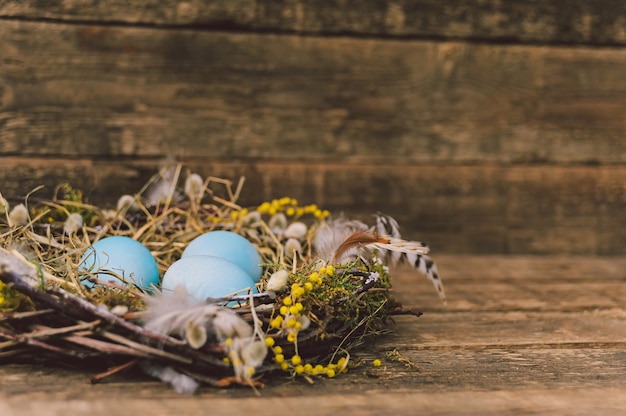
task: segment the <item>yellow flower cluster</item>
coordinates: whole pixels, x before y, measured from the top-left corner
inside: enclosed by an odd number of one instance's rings
[[[285,371],[289,369],[289,363],[287,362],[285,357],[283,351],[282,347],[278,346],[275,346],[271,349],[274,353],[274,361],[279,365],[281,369],[285,370]],[[299,357],[298,355],[294,355],[292,358],[293,360],[293,357]],[[266,338],[266,342],[267,344],[267,340]]]
[[[302,358],[297,352],[297,337],[300,330],[306,328],[310,322],[308,318],[303,312],[305,308],[302,302],[304,296],[322,284],[324,275],[332,275],[334,271],[334,266],[326,266],[321,268],[319,272],[312,272],[303,283],[293,283],[290,288],[290,293],[283,298],[277,314],[269,323],[269,330],[277,329],[279,334],[287,334],[287,341],[296,344],[296,353],[291,357],[286,357],[281,346],[275,346],[275,340],[271,336],[266,338],[266,345],[274,352],[274,361],[285,371],[290,371],[294,374],[319,375],[325,375],[332,378],[339,372],[346,371],[345,358],[336,363],[332,363],[326,366],[304,363]]]
[[[270,202],[264,202],[257,207],[257,211],[262,214],[268,214],[272,216],[280,212],[284,212],[288,216],[298,218],[307,214],[311,214],[318,219],[323,219],[329,216],[329,211],[318,208],[316,204],[312,204],[300,207],[297,200],[289,197],[284,197],[279,199],[275,199]]]
[[[307,375],[325,375],[330,378],[335,377],[338,373],[342,373],[347,372],[347,361],[345,357],[341,357],[336,363],[331,363],[325,366],[318,364],[314,366],[309,363],[303,364],[301,360],[297,360],[297,364],[292,357],[293,368],[293,372],[298,375],[304,374]]]
[[[334,274],[335,270],[334,266],[330,265],[326,265],[328,266],[322,267],[319,270],[319,274],[331,276]]]
[[[239,218],[245,218],[249,212],[250,211],[246,208],[242,208],[242,209],[238,211],[236,210],[232,211],[230,215],[231,219],[236,220]]]
[[[314,366],[309,363],[305,363],[300,355],[296,354],[289,359],[286,358],[282,347],[278,346],[274,346],[275,342],[273,338],[269,337],[266,340],[266,345],[271,348],[274,354],[274,360],[280,367],[284,371],[292,371],[293,374],[300,375],[325,375],[330,378],[334,377],[339,373],[347,372],[347,359],[344,357],[340,358],[336,363],[331,363],[325,366],[318,364]]]
[[[297,339],[297,333],[302,327],[304,323],[308,323],[308,318],[300,313],[304,310],[304,306],[301,301],[302,296],[308,291],[313,290],[313,283],[303,286],[295,282],[291,287],[291,294],[282,299],[282,304],[279,309],[279,314],[270,321],[270,329],[276,329],[287,333],[287,341],[295,343]]]
[[[0,313],[5,312],[11,312],[16,310],[19,308],[26,310],[23,308],[31,309],[33,305],[31,300],[6,284],[2,281],[0,281]]]
[[[1,305],[5,302],[5,298],[3,294],[3,292],[6,286],[4,282],[0,281],[0,305]]]

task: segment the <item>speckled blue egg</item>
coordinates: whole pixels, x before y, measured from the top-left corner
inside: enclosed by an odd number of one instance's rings
[[[182,285],[187,289],[188,293],[200,300],[204,300],[208,298],[219,298],[247,288],[252,288],[253,292],[257,292],[253,281],[246,271],[235,264],[223,258],[212,256],[199,255],[181,258],[170,266],[164,275],[161,286],[164,293],[173,292],[178,285]]]
[[[114,282],[124,284],[118,278],[106,272],[111,272],[122,277],[129,282],[133,283],[144,290],[150,290],[153,285],[158,286],[159,274],[157,263],[150,251],[140,242],[125,236],[114,236],[101,239],[88,248],[81,258],[81,270],[98,271],[97,276],[98,280]],[[93,287],[94,283],[83,279],[84,286]]]
[[[253,244],[240,235],[233,232],[220,230],[206,233],[201,235],[193,240],[187,247],[182,254],[182,258],[193,256],[206,255],[223,258],[235,264],[245,271],[252,279],[255,283],[259,282],[262,273],[261,262],[261,258]]]

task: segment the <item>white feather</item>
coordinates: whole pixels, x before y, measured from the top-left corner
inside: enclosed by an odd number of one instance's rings
[[[167,366],[163,366],[150,361],[142,361],[141,366],[142,370],[147,374],[169,384],[180,394],[186,394],[190,395],[195,393],[199,386],[198,382],[189,376],[178,372],[172,368]]]
[[[159,179],[150,185],[143,196],[146,207],[155,206],[165,202],[171,198],[174,202],[180,199],[180,193],[176,187],[178,176],[178,170],[176,166],[172,166],[161,170]]]
[[[239,336],[249,336],[252,331],[250,325],[232,310],[226,307],[215,305],[207,305],[191,296],[183,286],[177,286],[172,294],[159,294],[147,299],[148,305],[144,314],[145,327],[155,332],[166,334],[174,334],[187,337],[187,330],[196,330],[196,326],[204,326],[207,331],[215,334],[220,341],[230,337]],[[194,339],[193,334],[189,334]]]

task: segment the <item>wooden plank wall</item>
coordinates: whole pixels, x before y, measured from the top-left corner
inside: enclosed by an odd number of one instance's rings
[[[47,186],[39,195],[50,195],[55,185],[67,181],[86,191],[93,203],[112,203],[121,193],[137,191],[166,159],[178,160],[197,173],[236,179],[245,175],[244,206],[287,195],[362,219],[379,210],[397,217],[407,237],[428,241],[435,252],[626,255],[626,3],[621,0],[542,1],[329,0],[111,1],[0,1],[0,193],[16,200],[41,183]]]

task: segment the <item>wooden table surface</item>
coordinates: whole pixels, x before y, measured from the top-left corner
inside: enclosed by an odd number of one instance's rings
[[[310,415],[497,414],[624,415],[626,409],[626,259],[583,257],[436,256],[449,298],[448,305],[442,305],[425,279],[405,270],[397,273],[394,286],[405,306],[420,308],[425,314],[421,318],[402,317],[396,321],[393,331],[353,354],[353,361],[362,360],[360,366],[334,379],[318,379],[312,386],[301,379],[273,379],[256,395],[254,391],[244,388],[221,390],[205,387],[195,396],[180,396],[167,386],[136,373],[116,376],[96,385],[86,383],[91,373],[86,369],[5,363],[0,364],[0,415],[90,415],[233,414],[277,415],[298,414]],[[375,368],[370,363],[375,358],[381,359],[383,366]]]

